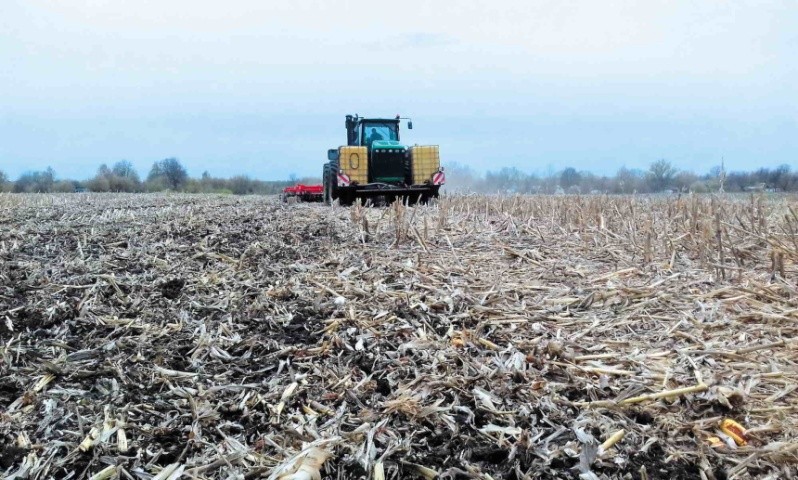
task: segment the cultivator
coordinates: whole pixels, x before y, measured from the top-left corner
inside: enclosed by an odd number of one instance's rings
[[[298,184],[296,185],[284,188],[281,197],[282,201],[287,203],[292,198],[304,202],[323,202],[323,185],[308,185]]]

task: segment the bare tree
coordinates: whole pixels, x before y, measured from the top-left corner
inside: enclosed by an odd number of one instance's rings
[[[164,184],[169,188],[173,190],[180,190],[186,183],[188,179],[188,174],[186,170],[176,158],[169,158],[155,162],[151,170],[148,175],[147,182],[159,182]]]
[[[698,180],[698,176],[691,172],[683,171],[678,173],[674,176],[673,183],[680,191],[684,192],[688,192],[691,188]]]
[[[582,176],[576,169],[572,167],[568,167],[563,170],[560,176],[560,186],[564,189],[568,189],[575,186],[579,185],[582,178]]]
[[[129,179],[133,179],[137,182],[139,181],[139,177],[133,166],[128,160],[122,160],[117,162],[113,165],[112,170],[113,174],[119,177]]]
[[[25,193],[44,193],[53,191],[53,187],[55,183],[55,172],[50,166],[44,171],[24,172],[15,183],[14,191]]]
[[[664,159],[660,159],[652,164],[649,169],[649,182],[653,191],[661,191],[669,186],[677,172],[677,170],[672,166],[670,162]]]
[[[5,192],[10,191],[13,187],[12,183],[9,180],[5,172],[1,171],[0,172],[0,192]]]
[[[794,185],[795,180],[794,175],[790,175],[790,166],[786,164],[782,164],[774,170],[771,176],[771,182],[774,187],[782,191],[790,191]]]
[[[613,186],[612,191],[615,193],[635,193],[643,190],[644,184],[645,173],[637,169],[630,169],[626,167],[621,167],[616,174],[614,179],[612,180]]]

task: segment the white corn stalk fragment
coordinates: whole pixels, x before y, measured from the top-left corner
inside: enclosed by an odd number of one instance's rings
[[[651,394],[647,394],[626,399],[620,402],[622,404],[629,404],[638,403],[649,400],[655,400],[663,398],[678,396],[706,391],[709,387],[705,384],[701,383],[694,386],[663,391]]]
[[[406,462],[402,462],[403,464],[411,469],[428,480],[433,480],[440,474],[436,470],[417,464]]]
[[[281,398],[276,410],[277,412],[278,418],[285,407],[285,403],[294,393],[298,386],[298,382],[292,382],[286,389],[281,396]]]
[[[326,415],[334,415],[335,413],[336,412],[314,400],[311,400],[310,405],[310,407],[314,410]]]
[[[124,428],[120,427],[117,433],[117,448],[120,453],[127,453],[129,449],[128,440]]]
[[[181,371],[174,370],[165,368],[155,365],[153,369],[162,375],[169,377],[182,378],[195,377],[199,375],[198,373]]]
[[[494,402],[498,402],[500,400],[492,395],[492,394],[479,387],[475,387],[472,391],[477,399],[480,401],[485,409],[493,412],[497,412],[498,410],[496,407]]]
[[[127,453],[129,450],[129,444],[125,429],[127,425],[125,419],[121,418],[117,418],[115,421],[115,424],[118,429],[116,432],[117,448],[120,453]]]
[[[521,428],[517,427],[506,427],[500,426],[493,424],[489,424],[478,431],[485,434],[498,433],[511,436],[518,435],[524,432]]]
[[[30,453],[24,458],[22,463],[18,469],[14,472],[10,472],[10,475],[3,478],[10,480],[24,479],[28,479],[30,472],[36,465],[39,460],[37,455],[34,453]]]
[[[174,471],[167,479],[168,480],[177,480],[181,478],[186,467],[185,465],[182,465]]]
[[[79,448],[82,452],[86,452],[92,448],[96,440],[100,437],[101,430],[96,427],[93,427],[88,434],[80,444]]]
[[[499,350],[500,348],[498,345],[485,338],[479,338],[478,341],[481,345],[489,349],[494,350]]]
[[[99,472],[89,477],[89,480],[105,480],[109,479],[116,474],[117,466],[108,466]]]
[[[215,358],[228,361],[234,358],[226,351],[222,349],[218,348],[214,346],[211,346],[210,351],[210,355]]]
[[[105,417],[102,426],[102,431],[99,439],[97,443],[102,443],[110,439],[113,435],[118,429],[116,421],[110,414],[110,408],[106,405],[105,412]]]
[[[596,455],[600,456],[604,454],[604,453],[611,448],[625,436],[626,430],[622,429],[613,433],[605,442],[601,444]]]
[[[182,474],[185,468],[185,467],[178,463],[173,463],[165,467],[156,475],[151,480],[173,480],[179,478]]]
[[[383,463],[381,461],[376,463],[375,462],[374,469],[374,477],[373,475],[374,480],[385,480],[385,476]]]
[[[31,390],[35,393],[38,393],[44,389],[50,382],[55,379],[55,376],[51,374],[43,375]]]
[[[321,480],[321,475],[320,471],[324,463],[332,454],[318,447],[313,447],[292,459],[292,463],[280,469],[285,472],[276,477],[276,480]]]
[[[27,450],[31,449],[32,444],[27,433],[23,431],[19,434],[18,434],[16,442],[18,447]]]

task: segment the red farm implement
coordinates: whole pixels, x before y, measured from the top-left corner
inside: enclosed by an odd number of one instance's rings
[[[323,201],[323,185],[308,185],[298,184],[296,185],[284,188],[281,197],[283,202],[288,202],[291,197],[303,202],[319,202]]]

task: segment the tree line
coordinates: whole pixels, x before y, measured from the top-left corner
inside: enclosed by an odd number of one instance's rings
[[[446,166],[448,191],[487,193],[603,193],[616,194],[678,192],[715,192],[774,191],[787,192],[798,191],[798,174],[785,164],[773,169],[761,168],[751,171],[737,171],[727,172],[719,166],[704,174],[678,170],[667,160],[661,159],[652,163],[647,170],[622,168],[613,175],[599,175],[569,167],[543,175],[527,173],[513,167],[505,168],[480,174],[467,166],[454,163]],[[57,179],[54,169],[24,173],[13,182],[0,170],[0,192],[71,192],[80,191],[103,192],[155,192],[168,191],[194,193],[265,194],[279,193],[284,187],[298,183],[317,184],[322,182],[317,178],[298,178],[293,175],[286,181],[268,181],[253,179],[244,175],[225,178],[212,177],[207,171],[198,178],[191,178],[183,165],[175,158],[167,158],[154,163],[147,176],[142,180],[130,162],[122,160],[110,166],[102,164],[93,177],[84,181]]]
[[[677,170],[668,160],[661,159],[652,163],[647,170],[622,167],[613,175],[598,175],[592,172],[580,171],[570,167],[543,175],[527,173],[513,167],[488,172],[483,175],[464,165],[454,164],[447,166],[447,188],[451,191],[486,193],[536,193],[549,194],[564,193],[581,194],[591,193],[614,194],[679,192],[701,193],[722,191],[729,192],[763,191],[793,192],[798,190],[798,172],[793,172],[788,164],[782,165],[774,169],[762,168],[751,171],[736,171],[728,172],[721,166],[715,167],[705,174]]]
[[[191,178],[182,163],[177,158],[168,158],[154,162],[146,177],[142,179],[131,163],[124,160],[116,162],[110,167],[106,164],[101,165],[93,177],[85,181],[69,180],[58,180],[53,169],[48,167],[45,171],[24,172],[16,181],[12,181],[0,170],[0,192],[33,193],[68,192],[84,191],[95,192],[124,192],[129,193],[169,191],[191,193],[214,193],[244,195],[249,194],[275,194],[281,192],[284,187],[298,183],[321,183],[320,179],[312,178],[298,178],[292,174],[288,180],[276,181],[269,181],[253,179],[245,175],[240,175],[227,178],[212,177],[206,170],[199,178]]]

